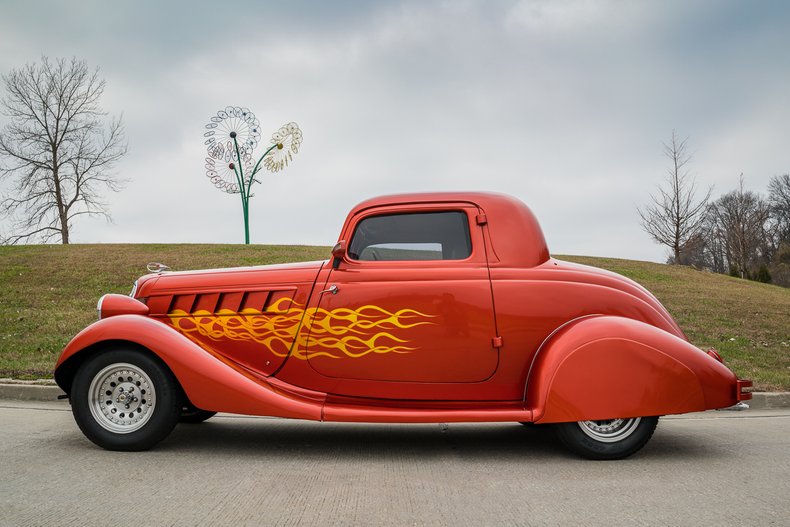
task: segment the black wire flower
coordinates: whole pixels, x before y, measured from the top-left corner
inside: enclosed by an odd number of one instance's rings
[[[245,108],[228,106],[223,110],[218,111],[216,116],[213,116],[205,127],[207,130],[204,134],[206,146],[210,157],[217,159],[224,158],[225,152],[234,150],[233,137],[237,141],[240,150],[251,153],[257,145],[260,138],[260,128],[259,121],[249,109]]]
[[[246,108],[229,106],[214,115],[205,127],[204,137],[208,155],[205,166],[207,176],[217,188],[229,193],[240,193],[238,169],[241,165],[245,177],[252,168],[252,151],[257,145],[260,138],[260,128],[258,120],[252,112]],[[238,153],[234,142],[234,137],[238,145]]]

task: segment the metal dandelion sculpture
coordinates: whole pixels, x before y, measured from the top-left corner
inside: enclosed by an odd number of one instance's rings
[[[297,153],[302,141],[302,133],[297,124],[292,122],[283,126],[271,136],[271,143],[254,164],[253,150],[257,147],[261,135],[259,121],[249,109],[230,106],[216,113],[205,127],[204,142],[207,148],[206,175],[217,188],[231,194],[241,194],[245,234],[245,243],[249,245],[249,199],[253,196],[250,192],[253,182],[261,183],[255,178],[262,166],[273,173],[284,169]]]

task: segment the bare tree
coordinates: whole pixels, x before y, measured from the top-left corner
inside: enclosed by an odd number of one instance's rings
[[[643,229],[657,242],[668,247],[671,251],[671,261],[678,263],[682,262],[681,250],[701,234],[705,218],[706,207],[712,191],[710,187],[702,199],[696,200],[696,183],[685,168],[691,158],[686,146],[687,139],[680,141],[673,129],[670,144],[664,144],[664,153],[671,161],[665,187],[659,187],[657,194],[650,194],[652,203],[643,208],[638,208]]]
[[[783,243],[790,244],[790,174],[783,174],[785,175],[771,177],[768,187],[768,202],[770,209],[771,218],[776,236],[775,244],[777,247]]]
[[[744,189],[742,176],[739,188],[724,195],[714,202],[710,209],[715,227],[714,233],[726,256],[730,273],[744,278],[755,277],[760,267],[767,265],[771,252],[768,232],[769,210],[767,202],[758,194]]]
[[[786,287],[790,287],[790,174],[772,177],[768,186],[768,202],[771,221],[771,230],[773,241],[773,256],[769,267],[773,283]]]
[[[708,264],[708,269],[714,272],[724,274],[728,273],[730,268],[726,244],[726,238],[723,234],[717,218],[716,209],[717,202],[713,202],[708,205],[706,212],[706,218],[704,223],[703,232],[705,257]]]
[[[7,93],[0,105],[11,121],[0,134],[0,178],[13,178],[12,193],[2,201],[3,213],[13,220],[15,232],[2,242],[12,244],[38,237],[44,241],[59,237],[63,244],[68,244],[73,219],[82,215],[99,215],[109,218],[109,214],[100,197],[101,190],[119,191],[123,182],[111,173],[112,166],[127,152],[121,118],[111,118],[106,128],[104,122],[106,115],[98,105],[106,82],[98,77],[98,69],[90,72],[85,61],[58,59],[52,62],[43,56],[40,64],[28,64],[2,77]]]

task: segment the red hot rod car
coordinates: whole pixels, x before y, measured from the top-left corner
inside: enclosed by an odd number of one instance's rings
[[[659,416],[727,407],[749,398],[749,381],[738,380],[714,351],[706,352],[692,346],[664,307],[643,286],[616,274],[551,258],[537,219],[522,202],[504,195],[481,193],[433,193],[381,197],[363,202],[350,211],[329,261],[204,271],[162,272],[140,277],[130,296],[108,294],[99,301],[99,321],[84,329],[65,348],[56,366],[55,380],[69,396],[77,424],[92,442],[111,450],[146,450],[167,436],[179,420],[198,422],[220,412],[329,421],[384,422],[488,422],[555,423],[560,438],[572,450],[588,458],[611,459],[628,456],[642,447],[652,435]]]

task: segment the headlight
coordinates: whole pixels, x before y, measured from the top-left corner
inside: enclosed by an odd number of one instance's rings
[[[99,299],[97,306],[100,320],[117,315],[138,315],[147,316],[149,313],[149,308],[143,303],[138,300],[125,295],[115,294],[106,294]]]

